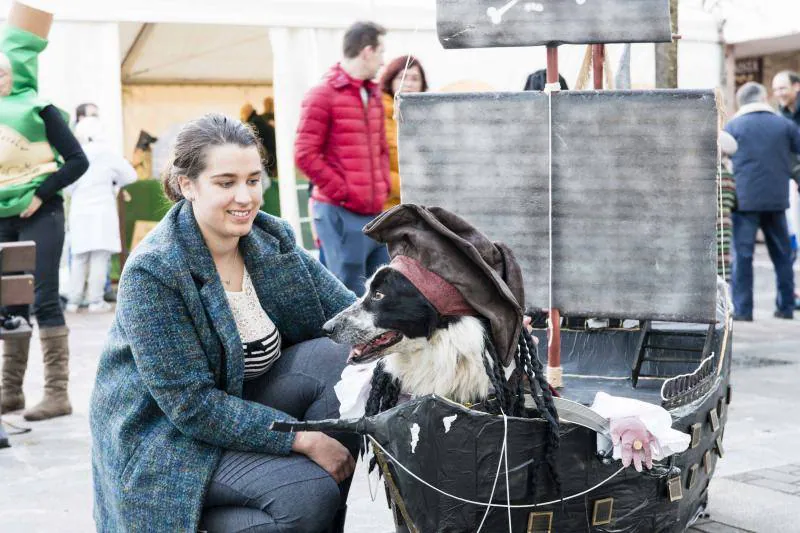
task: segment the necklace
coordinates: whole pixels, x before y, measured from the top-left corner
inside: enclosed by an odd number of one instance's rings
[[[234,268],[236,264],[236,260],[238,256],[238,247],[237,247],[234,252],[232,261],[231,261],[229,270],[229,274],[233,275],[232,274]],[[223,279],[222,281],[227,285],[225,286],[230,286],[232,279],[230,276],[228,279]]]

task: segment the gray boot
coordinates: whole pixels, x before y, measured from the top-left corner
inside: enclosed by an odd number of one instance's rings
[[[2,393],[0,395],[0,415],[24,409],[25,405],[25,400],[22,387],[24,377],[27,366],[30,342],[30,336],[21,338],[10,338],[3,341]]]
[[[44,397],[40,403],[32,408],[25,411],[22,416],[29,421],[39,421],[70,414],[73,412],[68,396],[68,362],[69,358],[68,329],[65,325],[56,327],[40,328],[39,332],[44,362],[45,384]]]

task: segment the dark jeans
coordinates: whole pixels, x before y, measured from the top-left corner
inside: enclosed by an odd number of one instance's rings
[[[363,234],[362,228],[375,217],[353,213],[341,207],[317,201],[314,205],[314,220],[316,229],[324,249],[326,267],[349,289],[360,297],[365,291],[365,281],[381,266],[389,262],[389,255],[385,245],[375,241]]]
[[[775,268],[777,289],[776,309],[786,314],[792,315],[794,307],[794,279],[791,256],[791,247],[787,223],[784,211],[754,212],[737,211],[732,214],[734,253],[732,285],[734,308],[736,316],[752,317],[753,309],[753,259],[756,233],[759,228],[762,230],[770,258]]]
[[[288,456],[226,450],[222,455],[207,492],[202,527],[211,533],[220,532],[291,532],[318,533],[329,527],[339,507],[345,505],[350,479],[338,486],[331,476],[306,456],[292,453]],[[285,350],[268,373],[245,383],[243,398],[273,407],[302,420],[315,420],[339,418],[339,403],[333,389],[345,365],[349,347],[337,345],[325,337],[301,343]],[[358,454],[360,437],[353,434],[333,435],[348,448],[355,458]]]
[[[34,274],[35,282],[34,288],[35,294],[33,312],[40,328],[63,326],[65,322],[59,295],[59,269],[65,234],[65,222],[63,202],[60,197],[54,197],[43,204],[31,218],[23,219],[17,216],[4,218],[0,218],[0,242],[31,241],[36,242],[36,266]],[[30,311],[29,306],[14,306],[6,309],[9,313],[29,319]]]

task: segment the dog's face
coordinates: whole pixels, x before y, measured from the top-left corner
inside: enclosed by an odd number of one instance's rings
[[[397,271],[389,267],[382,267],[367,283],[367,292],[357,301],[325,324],[322,329],[331,339],[340,344],[348,344],[353,346],[348,361],[353,364],[364,364],[383,357],[391,353],[401,352],[422,344],[430,338],[436,328],[446,327],[448,320],[440,315],[432,305],[408,279]]]

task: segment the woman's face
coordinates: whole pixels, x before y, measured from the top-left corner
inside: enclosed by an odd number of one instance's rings
[[[405,93],[410,93],[421,92],[423,87],[423,82],[422,73],[418,65],[412,65],[407,70],[401,69],[392,81],[392,90],[394,94],[396,94],[401,91]],[[405,71],[405,78],[403,78],[403,73]],[[401,85],[401,79],[402,81],[402,88]]]
[[[241,237],[248,234],[258,211],[263,202],[262,167],[260,155],[256,147],[242,147],[234,144],[209,147],[205,155],[207,168],[193,181],[183,175],[180,179],[181,189],[185,198],[191,201],[196,219],[205,237],[224,240]]]

